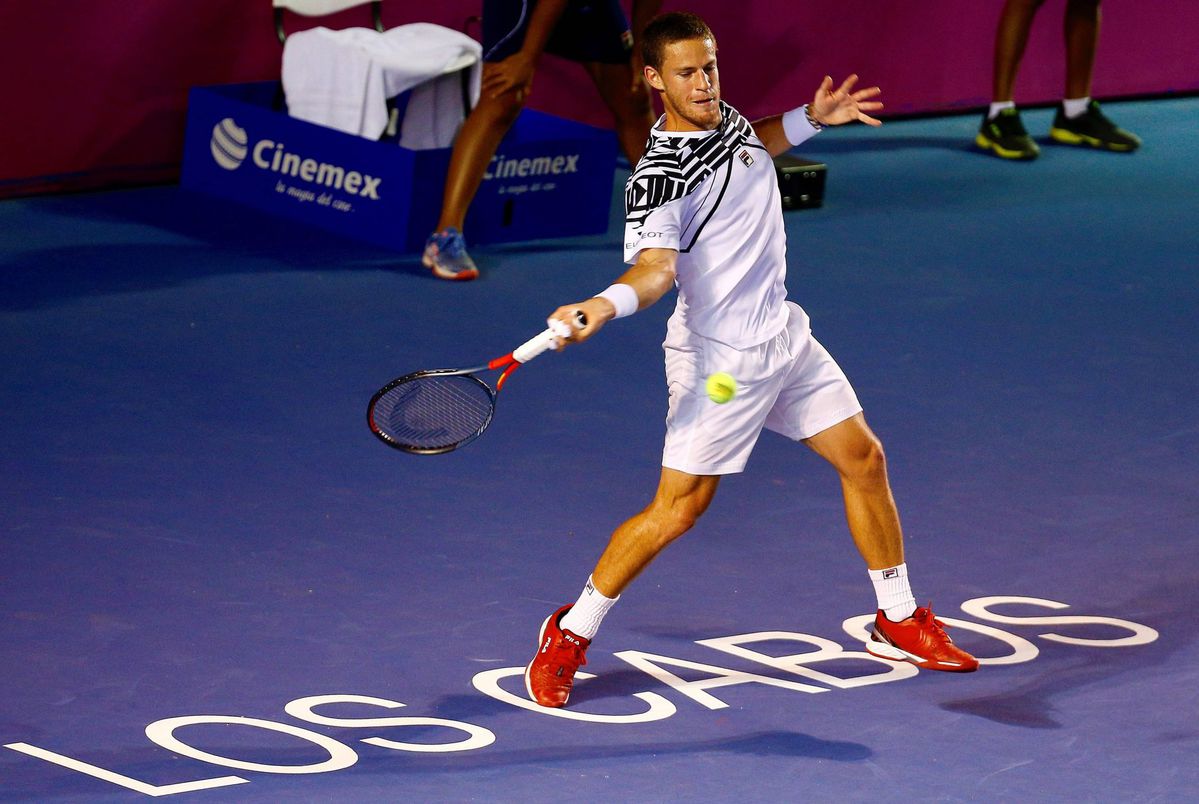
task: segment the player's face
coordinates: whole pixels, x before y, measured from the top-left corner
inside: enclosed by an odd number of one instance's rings
[[[679,131],[712,130],[718,128],[721,122],[721,113],[719,107],[720,91],[715,42],[710,38],[677,41],[666,46],[660,70],[646,67],[647,78],[652,86],[661,93],[666,115],[666,130]]]

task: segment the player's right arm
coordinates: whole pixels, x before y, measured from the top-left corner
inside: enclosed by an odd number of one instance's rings
[[[617,279],[615,285],[627,285],[636,296],[636,310],[646,309],[663,297],[674,285],[678,250],[663,248],[648,248],[640,251],[634,264]],[[582,342],[594,335],[606,323],[618,315],[616,304],[605,296],[596,296],[584,301],[560,307],[551,314],[550,318],[560,320],[567,324],[574,324],[576,311],[582,311],[586,317],[587,324],[580,329],[572,329],[573,334],[567,342]]]
[[[610,320],[632,314],[655,303],[673,287],[676,277],[682,221],[687,215],[686,199],[679,180],[672,169],[676,163],[667,152],[655,157],[652,151],[637,164],[626,187],[626,225],[623,246],[624,261],[631,266],[609,287],[589,299],[559,308],[550,316],[563,324],[552,324],[560,333],[569,333],[565,342],[579,342],[589,339]],[[576,329],[576,310],[586,315],[587,324]]]

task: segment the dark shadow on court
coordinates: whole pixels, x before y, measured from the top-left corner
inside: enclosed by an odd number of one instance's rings
[[[1054,667],[1026,683],[1001,693],[977,698],[946,702],[941,707],[945,710],[978,717],[1006,725],[1038,729],[1054,729],[1064,727],[1054,716],[1053,698],[1066,693],[1077,693],[1086,686],[1105,685],[1116,696],[1126,677],[1136,678],[1154,669],[1169,666],[1174,655],[1189,648],[1195,640],[1191,629],[1185,627],[1199,603],[1199,594],[1192,583],[1172,581],[1146,591],[1127,604],[1127,609],[1139,612],[1135,619],[1158,629],[1161,635],[1170,624],[1179,624],[1178,633],[1189,635],[1173,639],[1159,638],[1152,643],[1127,650],[1117,648],[1098,652],[1090,651],[1085,661],[1076,660],[1060,668]],[[1110,626],[1093,626],[1093,638],[1110,638],[1121,633]],[[1043,651],[1066,651],[1071,647],[1050,643],[1040,643]],[[1076,636],[1087,635],[1085,628],[1073,626],[1071,633]],[[1122,611],[1098,613],[1118,618]],[[989,672],[992,668],[984,668],[979,672]],[[1049,658],[1042,654],[1037,661]]]
[[[1056,667],[1026,683],[1000,693],[981,697],[947,702],[941,705],[943,710],[981,718],[1004,725],[1032,729],[1060,729],[1064,726],[1055,715],[1054,698],[1064,694],[1076,694],[1083,688],[1101,684],[1109,686],[1114,694],[1124,685],[1120,678],[1139,675],[1145,669],[1162,664],[1162,657],[1153,655],[1152,646],[1144,646],[1137,654],[1120,652],[1097,658],[1093,657],[1060,668]]]
[[[670,688],[639,669],[621,670],[596,670],[596,677],[578,681],[568,702],[571,709],[608,715],[627,715],[645,711],[646,703],[634,697],[637,693],[648,692],[670,697]],[[431,705],[441,716],[471,722],[475,722],[513,712],[512,705],[482,694],[445,696]],[[863,671],[864,660],[822,662],[821,670],[847,678],[873,673]],[[818,683],[778,669],[760,665],[748,670],[756,675],[777,680],[823,686]],[[671,666],[669,671],[686,680],[697,680],[711,677],[707,672]],[[521,677],[510,677],[501,684],[505,690],[521,698],[527,698]],[[772,687],[763,687],[760,683],[748,682],[743,686],[774,690],[777,694],[804,697],[804,693]],[[719,690],[712,693],[720,698]]]

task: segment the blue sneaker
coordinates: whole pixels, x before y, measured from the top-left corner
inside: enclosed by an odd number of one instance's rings
[[[450,280],[471,280],[480,276],[477,267],[467,252],[462,234],[456,228],[450,227],[443,231],[434,233],[429,236],[422,257],[422,264],[428,268],[439,278]]]

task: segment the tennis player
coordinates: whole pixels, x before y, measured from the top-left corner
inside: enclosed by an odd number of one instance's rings
[[[721,99],[715,36],[704,21],[691,13],[670,13],[655,18],[646,28],[641,43],[647,81],[660,95],[666,111],[652,129],[646,153],[627,182],[624,257],[633,266],[596,297],[558,308],[549,319],[566,344],[589,340],[609,321],[652,305],[677,284],[678,296],[664,344],[669,403],[660,483],[650,505],[616,528],[577,601],[552,613],[543,624],[535,656],[526,669],[526,685],[532,699],[549,708],[566,705],[577,670],[606,613],[634,579],[667,545],[691,528],[713,500],[721,476],[742,471],[763,427],[802,442],[832,464],[839,474],[850,531],[874,585],[879,608],[867,650],[874,655],[935,670],[964,672],[978,669],[977,659],[955,646],[929,608],[917,608],[908,580],[900,521],[890,489],[882,446],[865,422],[858,399],[846,376],[811,332],[806,312],[786,298],[785,232],[772,157],[802,143],[827,126],[854,122],[881,125],[867,113],[881,108],[879,87],[855,90],[856,75],[835,88],[831,76],[824,79],[810,104],[751,123]],[[730,373],[738,385],[734,402],[721,405],[708,398],[705,377],[718,371]],[[588,323],[578,331],[569,324],[581,309]]]

